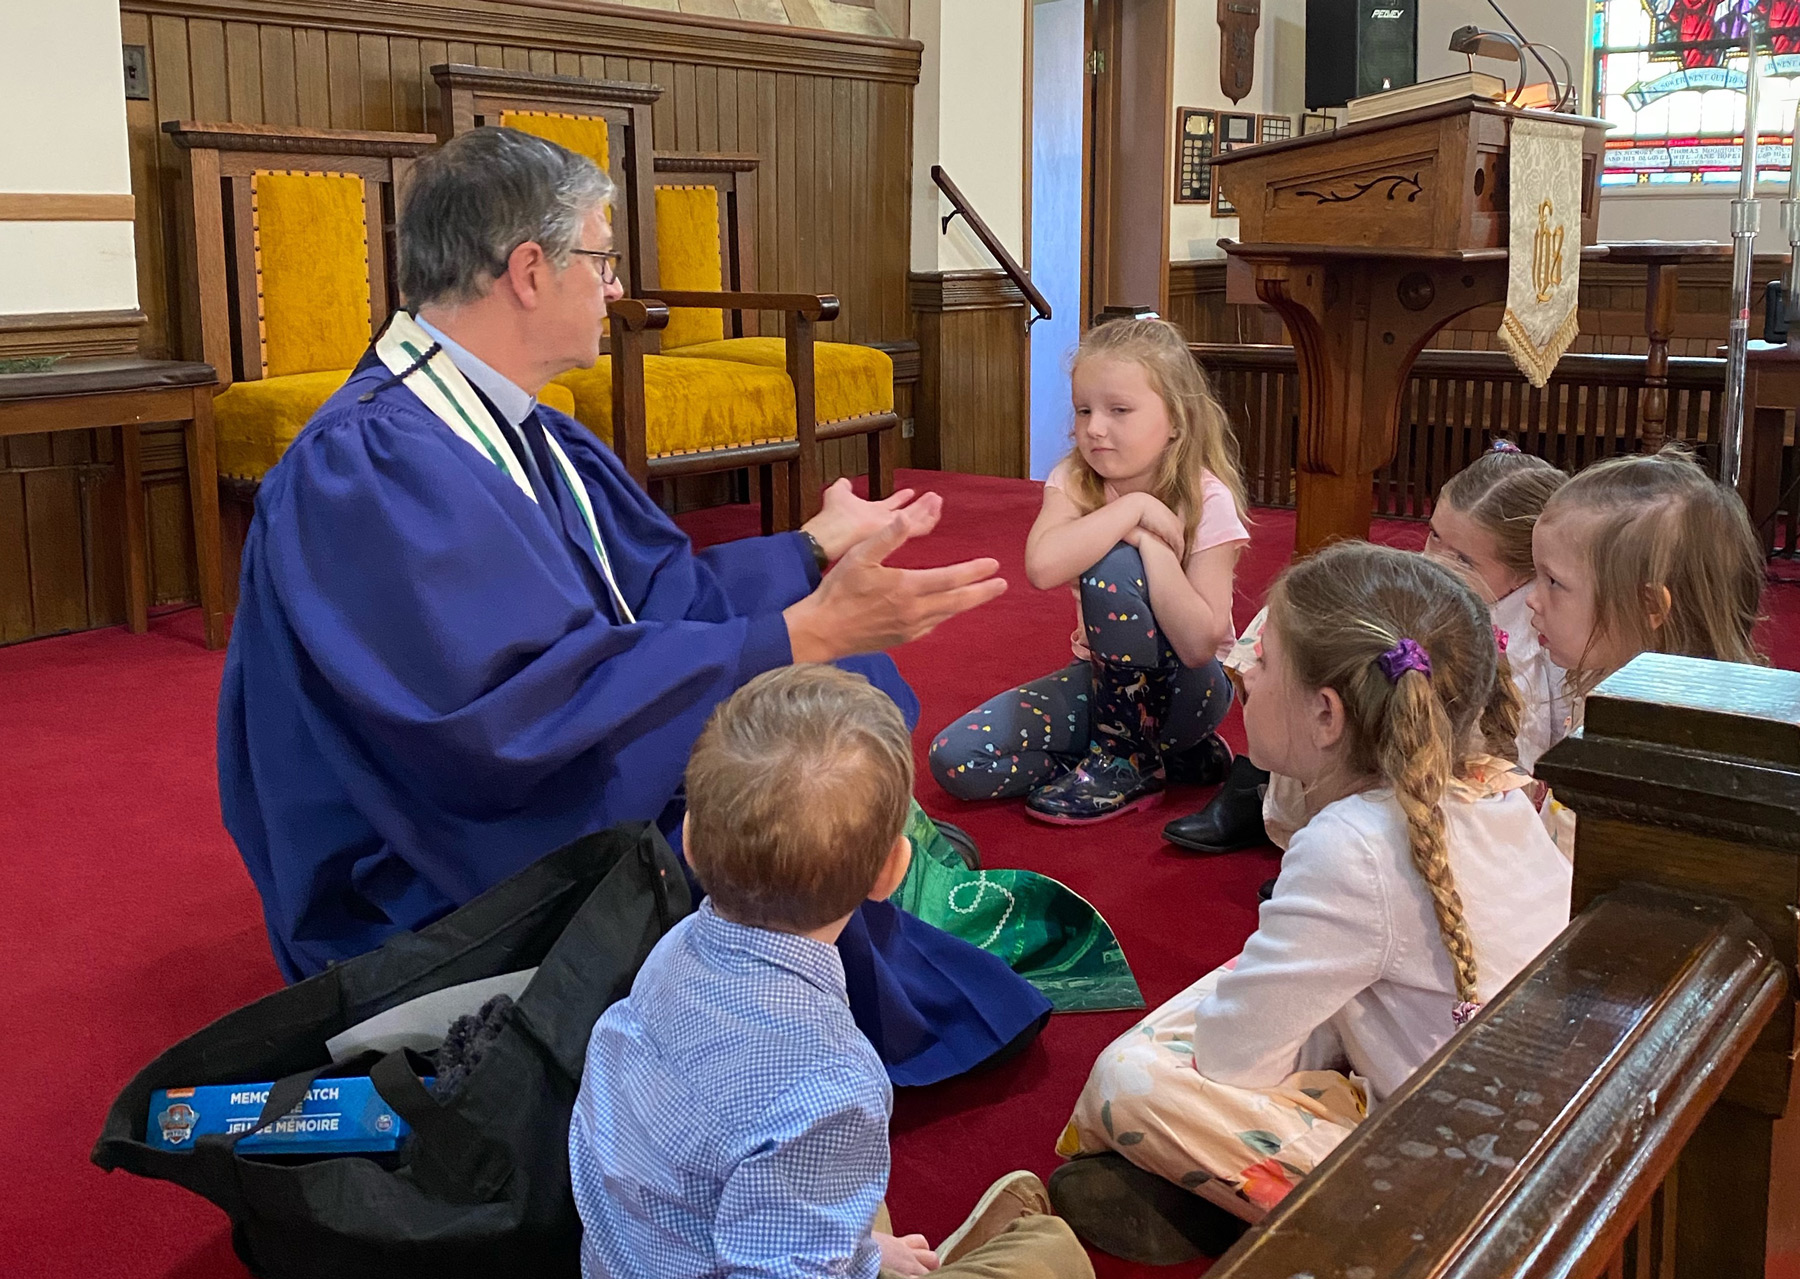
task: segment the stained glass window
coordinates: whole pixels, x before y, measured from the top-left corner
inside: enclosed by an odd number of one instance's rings
[[[1752,27],[1763,39],[1757,130],[1759,177],[1766,182],[1786,182],[1796,101],[1800,99],[1800,0],[1593,0],[1595,113],[1613,122],[1602,180],[1606,185],[1737,183],[1740,168],[1745,97],[1745,36]]]

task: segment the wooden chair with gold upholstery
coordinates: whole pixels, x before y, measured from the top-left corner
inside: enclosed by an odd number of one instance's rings
[[[796,526],[800,515],[798,467],[801,454],[792,384],[783,373],[726,362],[678,364],[659,355],[654,334],[667,317],[663,307],[628,298],[610,310],[615,354],[603,355],[594,367],[565,375],[551,384],[573,396],[573,415],[611,446],[638,482],[748,467],[760,470],[764,531]],[[613,178],[617,193],[612,221],[628,293],[655,286],[656,259],[634,250],[639,243],[655,243],[655,203],[645,195],[651,188],[651,106],[663,92],[658,86],[442,64],[430,69],[440,91],[444,136],[495,124],[544,137],[590,158]]]
[[[754,155],[657,152],[654,161],[658,285],[638,289],[637,296],[659,298],[671,307],[669,324],[661,336],[661,353],[682,358],[732,361],[773,369],[786,369],[789,357],[783,338],[759,336],[759,312],[725,297],[755,294],[755,249],[750,229],[759,159]],[[885,351],[866,345],[837,342],[813,342],[811,364],[814,434],[818,442],[859,435],[867,438],[870,495],[885,496],[893,489],[895,429],[893,359]],[[710,306],[693,295],[716,294]]]
[[[228,492],[243,498],[253,491],[315,411],[342,385],[396,304],[392,250],[395,188],[413,159],[436,143],[430,135],[170,121],[162,125],[184,156],[187,239],[181,250],[188,293],[184,301],[200,357],[217,370],[221,390],[214,403],[220,473]]]
[[[614,224],[616,242],[626,256],[625,279],[632,297],[612,308],[613,356],[556,380],[574,393],[577,417],[611,445],[639,482],[752,467],[760,471],[764,529],[795,526],[817,509],[820,474],[812,411],[812,325],[836,317],[837,300],[826,295],[726,293],[720,290],[721,225],[715,212],[711,230],[700,237],[714,258],[713,285],[704,298],[688,277],[681,297],[659,285],[662,250],[658,210],[668,204],[691,213],[684,201],[661,199],[651,175],[649,106],[662,92],[657,86],[441,64],[431,69],[444,102],[441,118],[450,132],[491,124],[519,128],[586,154],[610,173],[619,189]],[[678,347],[725,336],[721,319],[694,321],[684,312],[727,307],[783,312],[786,336],[772,341],[780,358],[674,356]],[[664,301],[682,302],[673,324],[675,349],[660,331]],[[716,188],[705,195],[717,207]]]
[[[184,156],[191,239],[184,247],[189,310],[197,323],[199,355],[218,371],[221,390],[214,403],[220,474],[229,493],[248,496],[320,406],[342,385],[398,303],[393,244],[396,190],[414,159],[437,143],[432,135],[170,121],[163,125]],[[573,399],[555,388],[545,402],[568,411]]]

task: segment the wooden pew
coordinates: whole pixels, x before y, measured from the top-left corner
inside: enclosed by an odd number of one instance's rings
[[[1775,1177],[1774,1128],[1792,1093],[1797,910],[1800,906],[1800,674],[1648,654],[1636,660],[1589,698],[1585,729],[1546,754],[1537,771],[1579,815],[1572,924],[1555,943],[1211,1270],[1214,1279],[1400,1279],[1415,1276],[1623,1276],[1722,1279],[1763,1275],[1769,1226],[1800,1216],[1800,1189]]]

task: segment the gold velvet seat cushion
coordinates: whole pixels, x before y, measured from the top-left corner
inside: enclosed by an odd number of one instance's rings
[[[220,475],[232,478],[258,480],[271,468],[318,409],[348,380],[351,370],[347,369],[268,378],[233,384],[213,400]],[[566,387],[552,383],[545,386],[538,397],[542,404],[574,417],[576,396]]]
[[[350,378],[350,368],[235,382],[213,400],[219,471],[224,477],[259,481],[275,464],[312,416]]]
[[[568,388],[553,382],[542,387],[537,397],[541,405],[553,409],[571,417],[575,416],[575,398],[573,392]]]
[[[796,434],[793,387],[785,372],[758,367],[754,363],[649,355],[644,357],[647,455],[654,457],[790,439]],[[576,418],[609,444],[614,442],[612,415],[612,362],[608,356],[592,367],[560,375],[554,382],[573,392]]]
[[[824,423],[893,411],[893,362],[885,352],[856,344],[819,342],[814,345],[816,422]],[[666,352],[671,357],[731,361],[786,371],[786,350],[783,338],[748,336],[698,344]]]

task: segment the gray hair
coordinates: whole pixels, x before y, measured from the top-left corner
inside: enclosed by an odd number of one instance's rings
[[[582,223],[595,208],[611,203],[615,189],[611,179],[590,160],[552,142],[509,128],[485,127],[453,138],[414,166],[398,224],[398,285],[407,306],[473,301],[485,294],[495,278],[504,273],[511,253],[523,242],[536,242],[559,268],[567,265]]]

